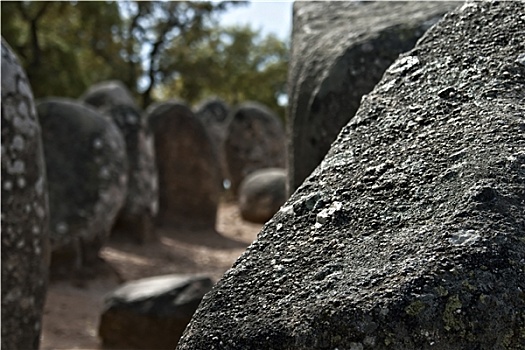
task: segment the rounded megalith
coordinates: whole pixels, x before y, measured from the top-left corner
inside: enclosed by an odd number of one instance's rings
[[[1,318],[2,322],[1,341],[1,349],[38,349],[41,329],[41,321],[46,291],[49,256],[48,241],[48,222],[49,216],[45,168],[41,138],[41,131],[36,114],[32,92],[26,75],[14,53],[2,37],[1,90],[1,268]]]
[[[113,122],[100,114],[96,110],[72,100],[55,98],[41,100],[37,105],[38,116],[42,127],[42,135],[49,188],[50,220],[50,235],[52,248],[51,263],[51,274],[58,275],[80,271],[87,271],[96,264],[101,246],[106,242],[116,217],[125,200],[128,169],[124,141],[120,132]]]
[[[210,138],[203,125],[185,104],[177,102],[166,102],[155,106],[148,110],[148,122],[154,135],[155,153],[158,172],[159,190],[159,208],[157,218],[157,226],[176,228],[180,227],[202,229],[214,229],[216,220],[217,209],[221,191],[221,178],[217,153],[213,146]]]
[[[130,93],[121,82],[110,81],[98,84],[89,89],[83,97],[85,103],[91,104],[100,112],[109,118],[118,126],[125,140],[128,163],[128,185],[125,203],[118,215],[112,231],[112,236],[127,239],[131,239],[139,243],[144,243],[155,239],[154,221],[157,213],[158,201],[157,171],[155,166],[153,136],[148,127],[145,116],[134,104]]]
[[[286,170],[279,168],[269,168],[255,171],[246,177],[241,184],[239,190],[239,205],[242,218],[248,221],[259,223],[264,223],[270,219],[280,208],[285,202],[287,198],[286,191]]]
[[[248,102],[240,105],[233,111],[229,118],[224,146],[224,150],[228,169],[229,179],[231,183],[231,188],[234,194],[237,194],[240,184],[245,177],[251,173],[259,169],[274,167],[284,168],[286,156],[285,133],[282,125],[276,114],[271,111],[266,107],[256,102]]]
[[[223,150],[223,144],[226,133],[226,123],[230,110],[229,106],[222,100],[217,98],[213,98],[204,101],[196,107],[196,117],[201,120],[209,133],[214,145],[217,150],[220,162],[222,174],[223,178],[227,178],[226,162]]]
[[[108,109],[113,106],[120,105],[124,105],[136,107],[136,104],[131,93],[125,85],[120,81],[114,80],[97,83],[91,86],[80,98],[83,101],[88,104],[93,106],[98,109]]]

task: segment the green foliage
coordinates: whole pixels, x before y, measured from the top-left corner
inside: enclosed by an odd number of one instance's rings
[[[279,96],[286,94],[286,77],[288,57],[288,49],[285,43],[272,35],[263,38],[260,33],[247,27],[231,27],[229,28],[216,28],[210,32],[210,35],[193,40],[183,36],[176,38],[161,63],[163,70],[174,72],[166,77],[165,84],[157,92],[161,97],[178,96],[190,103],[195,103],[209,96],[219,96],[231,105],[248,100],[260,101],[284,117],[284,108],[278,104]]]
[[[242,2],[171,1],[69,2],[34,2],[2,2],[2,35],[18,54],[31,82],[36,97],[55,96],[78,97],[91,85],[102,80],[117,79],[125,83],[145,107],[151,103],[154,95],[164,98],[179,97],[192,104],[212,95],[220,97],[232,105],[245,100],[254,100],[262,102],[283,116],[285,111],[276,103],[279,96],[285,94],[285,87],[288,49],[284,43],[272,36],[262,38],[260,34],[248,28],[218,28],[216,16],[231,6]]]
[[[2,35],[18,54],[31,82],[35,97],[54,96],[78,97],[91,83],[113,77],[120,78],[98,52],[118,60],[118,49],[111,34],[111,29],[119,25],[119,12],[115,3],[93,2],[34,2],[2,2]]]

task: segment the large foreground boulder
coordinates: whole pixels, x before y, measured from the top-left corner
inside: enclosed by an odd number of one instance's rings
[[[154,277],[128,282],[111,293],[106,297],[104,309],[100,319],[99,333],[105,348],[130,349],[174,349],[191,318],[205,294],[211,290],[213,283],[209,277],[198,275],[168,275]]]
[[[83,105],[73,100],[57,98],[49,98],[41,101],[36,105],[42,129],[42,136],[49,189],[50,221],[50,238],[52,247],[51,264],[52,275],[63,276],[82,271],[86,272],[99,263],[98,253],[101,247],[106,243],[117,214],[123,205],[126,196],[127,180],[127,162],[124,139],[115,124],[100,114],[94,109]]]
[[[36,113],[32,94],[27,77],[14,53],[2,37],[1,90],[1,198],[1,319],[2,323],[1,342],[1,349],[38,349],[42,325],[41,321],[46,292],[49,256],[48,241],[48,223],[49,215],[47,193],[47,185],[42,147],[41,132]]]
[[[365,98],[355,118],[344,128],[323,162],[263,229],[257,239],[204,299],[182,338],[179,349],[454,349],[525,349],[525,104],[525,40],[525,2],[470,2],[448,15],[425,35],[413,50],[401,56],[389,69],[374,91]]]
[[[155,165],[153,135],[150,131],[145,116],[134,103],[132,95],[122,83],[117,81],[107,81],[93,86],[82,96],[84,102],[91,105],[113,121],[119,128],[125,140],[128,165],[128,184],[126,200],[117,218],[112,232],[113,236],[132,240],[139,243],[144,243],[156,239],[154,224],[158,206],[157,170]]]
[[[461,4],[457,2],[425,1],[379,1],[375,2],[363,1],[296,1],[294,5],[294,11],[292,41],[292,52],[289,75],[290,96],[289,111],[289,190],[292,194],[310,173],[320,164],[340,130],[355,114],[359,106],[362,96],[370,92],[381,78],[384,72],[400,54],[411,49],[426,30],[447,12]]]
[[[159,208],[157,220],[157,226],[171,228],[188,228],[210,230],[214,230],[216,221],[217,209],[222,187],[219,163],[216,151],[204,126],[184,103],[177,102],[168,102],[159,104],[148,109],[148,122],[154,135],[155,153],[159,179]]]

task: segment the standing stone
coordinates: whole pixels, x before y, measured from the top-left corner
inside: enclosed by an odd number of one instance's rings
[[[80,99],[86,103],[93,106],[98,109],[102,109],[108,111],[111,107],[120,105],[137,107],[132,95],[123,83],[117,80],[113,80],[111,81],[105,81],[91,86]]]
[[[241,217],[245,220],[258,223],[264,223],[270,219],[280,208],[285,202],[287,198],[286,187],[286,170],[279,168],[268,168],[258,170],[252,173],[245,178],[241,184],[239,191],[239,206]]]
[[[1,342],[1,349],[38,349],[41,329],[42,325],[41,321],[47,286],[47,278],[49,258],[48,237],[48,222],[49,216],[44,158],[42,150],[41,132],[36,113],[31,89],[27,77],[13,51],[2,37],[1,90],[1,150],[1,271],[1,319],[2,323]]]
[[[228,117],[230,110],[229,106],[223,101],[217,98],[213,98],[202,102],[196,109],[196,117],[202,121],[207,130],[218,153],[223,179],[228,178],[227,169],[223,146],[226,134],[227,117]]]
[[[158,198],[157,171],[155,166],[153,136],[149,129],[145,116],[136,106],[130,93],[123,84],[117,81],[111,81],[98,84],[90,88],[82,98],[87,104],[91,104],[108,117],[118,126],[124,138],[126,145],[126,152],[129,166],[127,195],[125,203],[118,216],[114,225],[112,235],[116,237],[130,238],[139,243],[144,243],[155,239],[154,221],[158,210]]]
[[[525,2],[468,2],[429,30],[413,50],[401,56],[388,70],[380,83],[364,100],[355,117],[343,130],[322,163],[264,228],[256,240],[203,300],[177,349],[351,349],[374,350],[525,349],[525,343],[525,83]]]
[[[214,230],[216,221],[217,209],[221,191],[221,179],[218,158],[210,138],[203,125],[185,104],[173,102],[167,102],[153,107],[148,113],[148,121],[155,138],[155,151],[159,180],[159,210],[156,224],[161,227],[207,229]]]
[[[231,115],[227,129],[226,139],[224,145],[224,150],[227,163],[230,182],[233,193],[237,194],[240,185],[244,178],[251,173],[259,169],[275,167],[284,168],[286,156],[285,141],[285,134],[281,123],[277,116],[266,107],[258,103],[252,102],[247,102],[237,107]]]
[[[290,100],[288,112],[290,122],[288,152],[289,190],[292,194],[305,179],[320,163],[343,126],[353,117],[359,107],[362,96],[370,92],[380,79],[387,68],[400,54],[412,48],[425,31],[448,11],[458,6],[458,2],[384,1],[375,2],[361,1],[336,1],[310,2],[296,1],[294,5],[291,60],[288,80],[290,88]]]
[[[164,275],[128,282],[109,294],[106,298],[103,312],[100,319],[99,334],[105,348],[128,349],[167,349],[171,350],[175,348],[183,332],[205,294],[211,290],[213,283],[209,277],[198,275]]]
[[[82,270],[87,271],[99,261],[98,254],[101,247],[106,242],[118,212],[122,206],[126,197],[127,165],[124,141],[117,127],[109,120],[101,115],[95,110],[72,100],[53,98],[40,101],[37,105],[38,116],[42,127],[42,135],[49,188],[50,218],[50,235],[52,247],[51,264],[51,272],[55,275],[64,275]]]

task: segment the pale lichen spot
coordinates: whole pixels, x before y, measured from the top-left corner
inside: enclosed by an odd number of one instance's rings
[[[7,191],[9,191],[13,189],[13,182],[8,180],[6,181],[4,181],[3,185],[3,189]]]
[[[101,149],[102,149],[103,145],[103,141],[101,139],[97,138],[95,138],[93,142],[93,147],[98,150]]]
[[[11,146],[11,149],[18,151],[22,151],[25,147],[25,142],[24,138],[20,135],[16,135],[13,139]]]
[[[68,225],[64,222],[59,222],[56,226],[56,230],[59,234],[63,234],[67,233],[68,229]]]
[[[21,189],[25,188],[26,184],[26,181],[24,177],[19,177],[17,180],[17,184],[20,189]]]
[[[37,181],[35,184],[35,188],[37,195],[41,196],[43,194],[44,188],[44,178],[41,176]]]

